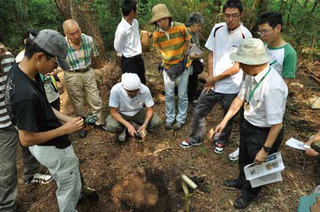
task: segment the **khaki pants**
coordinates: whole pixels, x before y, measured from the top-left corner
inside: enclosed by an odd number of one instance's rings
[[[86,100],[90,107],[91,114],[97,115],[97,120],[95,124],[100,125],[105,123],[102,107],[102,103],[97,86],[95,79],[95,71],[91,68],[88,72],[78,73],[67,71],[64,72],[65,75],[66,87],[70,101],[75,111],[76,115],[83,116],[84,114],[83,110],[84,100]]]
[[[119,134],[120,133],[124,130],[124,125],[123,125],[112,117],[113,116],[109,115],[106,121],[106,126],[108,131],[110,132]],[[122,116],[125,120],[130,122],[131,121],[139,125],[142,125],[144,122],[146,115],[146,110],[147,109],[143,108],[138,113],[131,117],[132,116],[127,116],[123,114],[121,114]],[[161,125],[161,121],[157,114],[155,113],[154,113],[152,118],[149,122],[147,128],[148,129],[155,129],[160,127]]]

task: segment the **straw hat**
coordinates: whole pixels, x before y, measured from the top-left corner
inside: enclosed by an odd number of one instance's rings
[[[153,16],[149,22],[151,24],[155,24],[153,23],[163,18],[171,18],[172,16],[168,10],[166,6],[167,5],[162,4],[158,4],[156,5],[152,8],[152,12]]]
[[[241,42],[237,51],[230,54],[230,59],[247,65],[258,65],[266,63],[270,60],[270,58],[267,54],[263,43],[260,39],[254,38],[247,38],[249,39],[245,39]]]

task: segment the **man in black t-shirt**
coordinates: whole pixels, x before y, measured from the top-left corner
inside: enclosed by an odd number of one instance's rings
[[[63,36],[59,33],[53,30],[42,30],[39,32],[33,32],[27,40],[25,54],[25,56],[19,65],[15,65],[9,72],[5,95],[6,103],[10,108],[18,129],[20,141],[23,146],[29,146],[30,151],[35,158],[42,164],[48,168],[53,178],[57,183],[58,189],[56,194],[60,212],[76,212],[75,208],[80,196],[82,186],[79,168],[79,161],[75,154],[68,134],[75,132],[83,128],[84,123],[81,117],[74,118],[64,115],[51,107],[46,97],[45,91],[39,73],[46,74],[53,71],[59,65],[64,69],[68,69],[68,66],[64,60],[67,54],[67,44]],[[63,125],[60,121],[64,122]]]

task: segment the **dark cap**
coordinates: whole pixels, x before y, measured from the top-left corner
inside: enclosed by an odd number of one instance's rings
[[[66,40],[60,33],[54,30],[49,29],[45,29],[40,31],[38,35],[36,37],[34,36],[30,33],[30,39],[35,43],[43,50],[52,55],[57,57],[59,65],[63,70],[70,70],[70,68],[69,64],[66,60],[68,47]]]

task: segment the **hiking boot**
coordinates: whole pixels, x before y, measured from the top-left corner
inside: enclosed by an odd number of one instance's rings
[[[227,179],[223,181],[223,185],[227,187],[232,187],[238,189],[242,189],[243,187],[243,186],[239,179]]]
[[[167,130],[171,130],[173,127],[173,123],[166,122],[165,125],[165,129]]]
[[[224,146],[222,143],[216,143],[215,147],[214,148],[214,152],[217,154],[223,154]]]
[[[253,200],[254,199],[250,200],[246,200],[241,197],[237,199],[234,201],[234,207],[237,209],[244,209],[249,206],[249,205]]]
[[[180,144],[180,148],[181,147],[185,149],[189,148],[189,147],[201,145],[203,143],[201,141],[197,142],[191,142],[188,140],[184,141],[183,140]]]
[[[98,200],[99,198],[99,196],[95,190],[85,185],[83,185],[81,191],[81,196],[80,198],[84,197],[90,200]]]
[[[173,130],[178,131],[185,125],[179,122],[176,122],[173,126]]]
[[[52,181],[53,179],[51,175],[48,175],[37,173],[32,176],[32,177],[25,181],[25,184],[28,185],[42,184],[46,184]]]
[[[234,152],[230,153],[228,157],[230,159],[228,160],[234,161],[238,160],[239,156],[239,148],[237,148]]]

